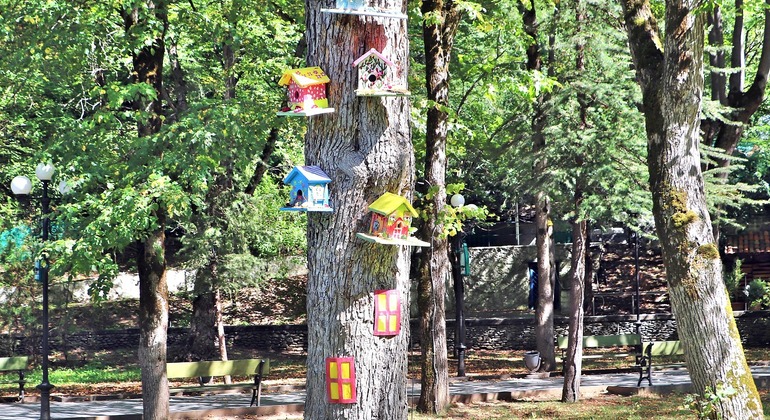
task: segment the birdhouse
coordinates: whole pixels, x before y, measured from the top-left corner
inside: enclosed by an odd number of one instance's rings
[[[351,404],[356,403],[357,398],[356,387],[356,379],[354,357],[329,357],[325,359],[326,375],[326,380],[327,396],[330,403]]]
[[[374,293],[375,318],[374,323],[374,336],[395,336],[400,332],[401,316],[401,297],[398,290],[376,290]]]
[[[280,86],[286,86],[287,90],[287,106],[277,113],[281,116],[307,116],[320,114],[334,112],[334,109],[328,107],[328,101],[326,95],[326,85],[330,82],[329,78],[320,67],[310,67],[305,68],[286,70],[278,82]]]
[[[359,96],[405,96],[411,94],[405,87],[397,86],[398,70],[398,66],[374,48],[373,48],[353,62],[353,66],[358,68],[358,87],[355,93]]]
[[[418,216],[417,212],[406,198],[392,193],[386,192],[368,207],[372,214],[368,234],[357,233],[357,236],[367,241],[390,245],[405,245],[426,247],[430,244],[410,236],[412,232],[411,223],[413,218]]]
[[[295,166],[283,180],[284,183],[291,186],[290,201],[285,207],[280,209],[284,211],[323,212],[331,212],[334,210],[330,207],[328,185],[332,180],[317,166]]]
[[[335,0],[335,7],[331,9],[325,8],[321,8],[321,12],[344,14],[387,17],[402,19],[407,19],[406,15],[397,11],[369,6],[367,0]]]

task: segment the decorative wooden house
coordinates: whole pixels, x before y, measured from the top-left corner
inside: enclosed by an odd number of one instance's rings
[[[284,183],[291,186],[290,201],[285,207],[280,209],[284,211],[327,212],[331,212],[334,210],[330,207],[328,185],[332,181],[323,171],[319,166],[295,166],[283,180]]]
[[[326,95],[326,85],[330,82],[329,78],[320,67],[310,67],[305,68],[285,70],[278,84],[287,87],[287,107],[282,109],[278,114],[284,116],[307,116],[320,114],[334,112],[334,109],[328,107],[328,101]]]
[[[430,244],[410,236],[412,232],[411,223],[413,218],[418,216],[417,212],[406,198],[392,193],[386,192],[368,207],[372,214],[369,230],[367,234],[357,232],[357,236],[367,241],[390,245],[430,246]]]
[[[370,16],[391,17],[389,18],[407,19],[406,15],[397,11],[369,6],[367,0],[335,0],[335,7],[331,9],[325,8],[321,8],[321,12]]]
[[[397,86],[398,70],[398,66],[374,48],[373,48],[353,62],[353,66],[358,68],[358,87],[355,93],[359,96],[405,96],[411,94],[405,87]]]

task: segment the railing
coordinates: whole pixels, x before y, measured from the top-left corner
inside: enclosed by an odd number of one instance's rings
[[[635,314],[637,306],[636,297],[636,292],[623,291],[625,292],[604,292],[594,293],[591,297],[591,315],[600,315],[597,312],[597,301],[599,301],[599,306],[600,310],[604,307],[614,310],[623,308],[627,308],[629,314]],[[646,301],[645,297],[653,296],[660,297],[668,296],[667,291],[643,291],[639,293],[640,306]],[[670,313],[670,304],[661,304],[660,300],[668,300],[656,298],[655,304],[668,309],[669,310],[657,310],[651,312],[658,313]],[[630,300],[630,306],[626,306],[621,302],[627,298]],[[606,303],[611,300],[615,300],[610,304]]]

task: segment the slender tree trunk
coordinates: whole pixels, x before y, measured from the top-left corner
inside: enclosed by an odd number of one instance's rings
[[[583,308],[586,278],[588,273],[586,269],[586,263],[588,256],[587,222],[583,215],[582,205],[584,193],[584,182],[581,177],[583,161],[583,156],[575,156],[577,177],[573,199],[574,220],[572,222],[572,248],[570,278],[568,342],[564,364],[564,381],[562,395],[562,402],[577,402],[580,398],[580,384],[582,372],[583,336]],[[586,19],[586,13],[581,0],[576,0],[574,5],[576,26],[576,62],[575,69],[579,78],[585,71],[585,41],[583,25]],[[578,136],[588,128],[588,99],[584,92],[580,91],[576,94],[579,107],[579,117]]]
[[[166,420],[169,415],[169,404],[168,383],[166,375],[166,357],[168,314],[168,291],[166,281],[165,236],[166,217],[163,206],[159,206],[154,215],[157,220],[157,225],[140,244],[137,259],[140,293],[139,326],[140,331],[139,364],[141,369],[143,400],[143,417],[148,420]],[[162,29],[159,36],[146,46],[134,54],[132,62],[133,66],[133,83],[144,83],[152,86],[156,94],[154,99],[139,98],[134,101],[133,108],[144,112],[147,117],[139,122],[137,127],[139,137],[149,137],[159,133],[163,123],[161,99],[164,95],[163,78],[163,64],[165,52],[165,35],[168,24],[166,5],[163,1],[158,2],[148,1],[145,6],[150,13],[140,13],[138,8],[122,11],[127,38],[132,39],[138,36],[137,29],[149,23]],[[159,156],[163,151],[156,151]]]
[[[544,373],[556,370],[554,338],[554,289],[551,257],[552,235],[553,231],[552,222],[549,218],[550,210],[550,198],[543,192],[537,194],[536,203],[535,221],[537,232],[536,239],[538,279],[538,298],[535,316],[536,320],[535,331],[537,349],[540,353],[542,362],[539,370]]]
[[[536,307],[535,341],[542,360],[539,371],[551,371],[556,369],[554,339],[554,286],[555,272],[553,272],[554,263],[551,258],[552,234],[552,223],[550,219],[550,199],[545,191],[538,191],[535,198],[535,216],[538,280],[538,300]],[[544,155],[546,141],[544,133],[547,115],[546,106],[547,96],[541,95],[537,99],[533,109],[534,113],[531,124],[532,134],[532,152],[536,159],[533,169],[536,176],[542,176],[547,167],[547,161]],[[517,4],[523,19],[525,33],[531,38],[527,51],[527,69],[531,71],[541,71],[543,62],[541,50],[539,44],[539,26],[535,4],[521,1]],[[549,40],[552,45],[555,39],[551,37]]]
[[[564,381],[562,395],[562,402],[577,402],[580,397],[580,384],[582,368],[582,360],[583,348],[582,344],[583,334],[583,317],[584,287],[586,280],[586,265],[588,245],[587,230],[587,223],[585,219],[572,222],[572,234],[573,238],[570,277],[568,345],[566,352],[564,371]],[[579,189],[575,191],[574,203],[575,213],[579,215],[583,192]]]
[[[209,259],[195,277],[194,294],[192,303],[193,311],[188,339],[189,347],[189,358],[193,360],[210,360],[215,359],[228,360],[221,305],[218,269],[220,256],[227,252],[222,246],[214,245],[209,253]],[[212,187],[207,194],[207,217],[202,219],[199,229],[204,230],[211,226],[220,230],[227,230],[224,208],[231,203],[226,197],[233,194],[234,162],[235,156],[229,156],[220,163],[224,168],[224,172],[215,175]],[[236,98],[238,79],[234,67],[238,61],[235,50],[235,42],[232,31],[227,31],[221,46],[221,60],[225,77],[224,102],[231,101]],[[229,374],[225,379],[225,383],[232,383]],[[231,22],[234,28],[238,22]]]
[[[410,101],[403,97],[355,97],[357,76],[350,63],[373,47],[401,66],[402,76],[406,77],[408,58],[407,26],[405,20],[386,18],[366,18],[320,12],[321,7],[333,7],[334,1],[305,0],[307,65],[321,67],[332,80],[326,90],[330,106],[336,109],[335,113],[309,118],[305,144],[306,164],[320,166],[331,178],[330,191],[335,210],[332,214],[308,213],[308,280],[307,313],[308,320],[307,393],[304,417],[311,420],[407,419],[406,375],[409,328],[408,317],[410,248],[369,243],[355,236],[355,232],[368,232],[371,216],[367,206],[387,191],[412,199],[414,180],[414,159],[409,120]],[[357,399],[356,404],[334,404],[326,395],[325,359],[329,357],[353,357],[356,375]],[[373,336],[374,310],[374,291],[379,289],[397,290],[401,298],[401,331],[394,337]],[[405,5],[401,0],[379,0],[368,5],[403,12]]]
[[[659,40],[659,32],[648,1],[623,0],[623,6],[631,51],[637,70],[637,78],[642,89],[648,139],[648,162],[655,220],[668,280],[670,296],[694,389],[703,396],[709,388],[732,387],[737,393],[716,403],[717,416],[727,419],[762,419],[762,405],[745,358],[739,335],[722,278],[722,267],[706,204],[699,149],[701,104],[704,82],[703,75],[704,31],[705,15],[697,11],[698,3],[689,1],[667,0],[666,7],[666,33],[662,46]]]
[[[448,128],[448,114],[438,106],[447,106],[449,102],[449,62],[459,17],[453,1],[423,0],[422,13],[434,13],[443,17],[434,23],[424,21],[423,34],[426,62],[426,87],[428,99],[438,104],[428,110],[426,126],[425,187],[423,193],[427,193],[428,188],[436,189],[431,199],[425,203],[429,212],[427,219],[420,227],[419,236],[432,239],[432,247],[423,250],[418,261],[418,315],[420,324],[421,366],[421,391],[417,409],[422,412],[437,413],[445,410],[449,403],[446,336],[444,301],[446,280],[452,275],[449,260],[449,240],[440,236],[443,227],[437,222],[447,200],[445,185],[446,163],[446,143]]]
[[[140,295],[139,311],[140,339],[138,355],[141,371],[143,402],[143,419],[164,420],[169,418],[169,389],[166,374],[166,351],[168,320],[168,295],[166,279],[165,243],[165,235],[161,229],[140,243],[137,259],[138,267]]]

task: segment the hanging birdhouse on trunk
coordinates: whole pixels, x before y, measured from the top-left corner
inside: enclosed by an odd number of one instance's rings
[[[401,12],[382,8],[369,6],[366,0],[336,0],[335,4],[335,8],[322,8],[321,11],[327,13],[350,14],[355,15],[374,16],[396,18],[401,19],[405,19],[408,17]]]
[[[295,166],[283,180],[284,183],[291,186],[290,201],[285,207],[281,208],[282,211],[325,212],[332,212],[333,210],[330,206],[328,187],[331,180],[323,171],[319,166]]]
[[[402,245],[426,247],[430,246],[429,242],[422,241],[411,236],[413,230],[411,224],[413,218],[419,215],[407,199],[398,195],[386,192],[368,207],[372,214],[368,233],[356,233],[358,237],[367,241],[388,245]]]
[[[287,107],[283,108],[277,115],[282,116],[309,116],[334,112],[334,108],[329,108],[326,93],[326,85],[330,82],[329,78],[320,67],[310,67],[305,68],[286,70],[279,81],[279,86],[287,86]]]
[[[358,87],[355,93],[359,96],[407,96],[411,93],[403,86],[397,86],[398,70],[398,66],[375,49],[373,48],[353,62],[353,66],[358,68]]]

